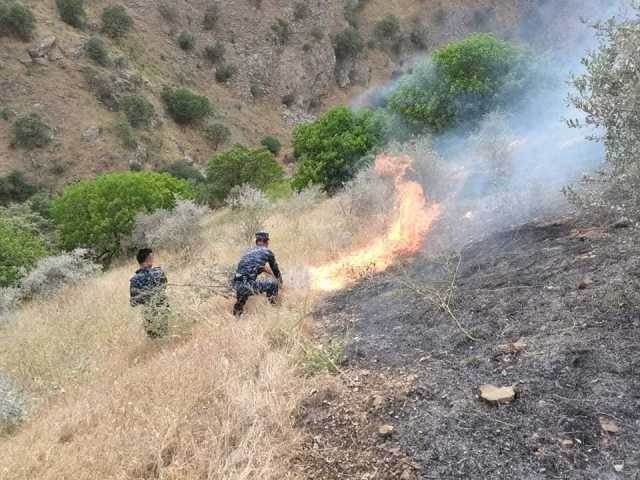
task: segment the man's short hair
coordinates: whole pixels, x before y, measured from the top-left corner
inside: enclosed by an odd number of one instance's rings
[[[255,234],[256,239],[256,242],[268,242],[269,240],[269,233],[264,231],[260,231]]]
[[[139,250],[136,256],[136,258],[139,264],[143,264],[149,257],[153,252],[153,250],[149,248],[144,248]]]

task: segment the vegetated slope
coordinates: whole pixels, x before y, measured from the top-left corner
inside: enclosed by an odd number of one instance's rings
[[[102,172],[136,167],[153,168],[184,158],[202,166],[218,147],[207,142],[198,128],[180,128],[165,114],[160,95],[164,86],[182,86],[209,97],[216,111],[209,122],[225,124],[232,132],[230,141],[257,145],[264,135],[277,135],[287,144],[290,126],[334,105],[348,101],[369,86],[385,84],[404,63],[424,50],[479,30],[491,30],[506,36],[516,36],[534,8],[529,2],[484,0],[476,3],[432,1],[416,2],[405,0],[363,2],[363,8],[346,9],[343,0],[302,2],[309,8],[297,11],[299,2],[288,0],[211,2],[204,0],[167,2],[175,5],[175,16],[162,15],[156,0],[122,1],[134,21],[131,32],[118,41],[105,38],[112,63],[102,67],[86,57],[85,42],[100,30],[100,18],[105,2],[85,1],[88,19],[85,30],[77,30],[61,21],[54,0],[28,2],[38,20],[33,42],[26,43],[4,36],[0,42],[0,147],[0,175],[14,169],[24,170],[43,185],[55,189],[72,180]],[[12,126],[17,115],[32,112],[39,113],[52,128],[53,141],[45,147],[32,150],[14,148]],[[151,128],[135,131],[133,143],[118,124],[123,114],[117,111],[123,97],[134,94],[144,96],[155,105],[158,116]],[[365,49],[345,58],[335,58],[334,36],[350,27],[346,17],[359,29]],[[375,32],[379,21],[389,15],[397,16],[400,28],[388,38]],[[34,61],[27,53],[28,48],[53,35],[56,44]],[[224,55],[214,63],[205,56],[205,48],[219,44],[224,45]],[[183,31],[194,34],[195,46],[190,50],[180,49],[178,38]],[[232,76],[224,82],[216,81],[216,71],[230,65]],[[211,5],[216,5],[213,23],[205,28],[204,17]]]
[[[348,359],[339,388],[322,390],[309,400],[299,419],[313,437],[304,458],[315,460],[317,478],[439,478],[533,479],[636,478],[639,470],[640,385],[638,381],[640,330],[638,318],[638,230],[625,221],[604,227],[565,217],[555,223],[529,224],[499,233],[465,247],[459,257],[422,258],[332,298],[318,314],[333,333],[349,335]],[[517,398],[509,405],[493,406],[480,401],[478,387],[483,384],[515,387]],[[455,318],[478,341],[470,341],[445,310],[450,307]],[[393,433],[383,439],[377,429],[386,423],[394,427]],[[453,292],[450,302],[439,301]]]

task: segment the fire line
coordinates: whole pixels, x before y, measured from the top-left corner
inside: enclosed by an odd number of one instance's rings
[[[407,171],[411,169],[413,161],[410,156],[399,156],[381,155],[376,158],[375,171],[381,176],[394,178],[396,197],[391,223],[385,234],[361,248],[325,265],[311,268],[311,285],[313,289],[325,291],[334,291],[342,289],[353,283],[364,273],[379,273],[385,271],[400,258],[412,256],[419,252],[431,227],[440,215],[441,209],[439,203],[427,204],[423,188],[419,183],[406,178]]]

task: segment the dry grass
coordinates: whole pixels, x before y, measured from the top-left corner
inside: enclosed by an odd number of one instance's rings
[[[26,305],[0,333],[0,364],[8,375],[37,399],[32,416],[16,435],[0,440],[0,477],[4,479],[112,479],[147,478],[176,479],[245,479],[298,478],[288,462],[299,444],[300,434],[293,425],[295,407],[315,381],[301,374],[309,324],[308,313],[321,296],[307,288],[306,266],[325,261],[366,238],[367,233],[380,227],[381,217],[360,219],[361,230],[348,236],[339,234],[355,221],[344,216],[344,198],[312,202],[302,210],[295,205],[280,205],[279,213],[266,222],[272,233],[272,246],[286,275],[282,306],[275,309],[258,297],[250,302],[247,315],[239,322],[230,315],[232,300],[217,296],[203,296],[190,289],[171,289],[170,295],[174,313],[170,338],[154,343],[144,337],[138,312],[128,307],[128,280],[134,264],[120,266],[82,286],[67,289],[51,299]],[[237,233],[228,210],[208,216],[201,246],[182,253],[157,252],[158,261],[167,271],[171,282],[190,282],[206,268],[232,266],[246,246],[236,243]]]

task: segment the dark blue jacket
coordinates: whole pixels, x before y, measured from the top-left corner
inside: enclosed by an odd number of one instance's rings
[[[236,272],[235,281],[246,281],[251,282],[256,281],[259,274],[263,272],[264,267],[268,264],[277,279],[281,281],[281,274],[275,256],[271,250],[263,246],[256,246],[247,251],[241,259],[238,265]]]
[[[167,279],[165,274],[160,267],[146,267],[136,271],[134,276],[130,280],[130,302],[131,306],[136,306],[148,304],[152,299],[157,302],[161,302],[166,301],[165,289],[166,290]]]

